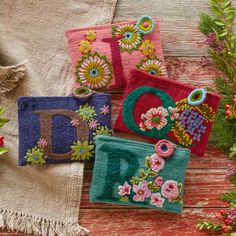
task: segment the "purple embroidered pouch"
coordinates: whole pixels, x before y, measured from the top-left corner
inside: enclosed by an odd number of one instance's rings
[[[19,165],[34,164],[46,164],[86,160],[94,157],[95,137],[98,134],[111,135],[111,103],[110,94],[93,94],[89,99],[83,100],[71,96],[65,97],[18,97],[18,104],[19,136]]]

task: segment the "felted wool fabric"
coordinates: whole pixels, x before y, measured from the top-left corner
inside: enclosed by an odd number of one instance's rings
[[[153,23],[154,27],[152,32],[144,35],[137,30],[136,25],[137,21],[132,21],[115,24],[111,24],[75,29],[70,29],[66,31],[69,52],[73,68],[74,85],[75,87],[80,85],[89,87],[93,89],[116,88],[125,87],[131,68],[138,67],[148,72],[160,75],[166,75],[166,71],[161,44],[160,31],[160,26],[159,22],[156,18]]]
[[[110,94],[93,94],[89,99],[79,99],[71,96],[65,97],[19,97],[18,102],[19,132],[19,165],[34,164],[48,164],[75,161],[82,161],[94,158],[95,142],[95,138],[97,134],[104,134],[111,135],[111,105]]]
[[[75,235],[84,234],[89,231],[78,225],[81,190],[83,181],[83,172],[84,164],[79,162],[55,165],[18,167],[18,135],[17,102],[17,96],[56,96],[69,95],[71,90],[71,67],[67,52],[64,32],[65,28],[82,27],[97,24],[106,24],[112,21],[117,0],[87,1],[69,0],[65,1],[47,0],[38,1],[30,0],[9,0],[0,2],[0,12],[1,16],[0,27],[0,65],[5,67],[17,64],[27,59],[25,77],[20,80],[17,87],[12,92],[6,93],[6,97],[1,97],[1,105],[6,105],[6,117],[10,118],[11,122],[4,126],[0,132],[5,138],[5,146],[11,149],[9,154],[0,157],[0,229],[43,235]]]
[[[193,105],[189,104],[188,99],[189,95],[196,89],[194,86],[184,84],[168,79],[168,77],[156,77],[139,70],[132,70],[130,76],[124,95],[122,105],[113,130],[121,131],[141,136],[151,141],[155,142],[159,139],[167,139],[180,146],[190,148],[191,152],[200,156],[204,154],[214,119],[216,115],[220,98],[217,94],[207,92],[206,94],[200,95],[200,100],[205,99],[200,105]]]
[[[96,155],[90,191],[90,202],[99,202],[120,204],[136,206],[177,213],[181,213],[183,205],[184,180],[189,160],[190,150],[181,148],[175,148],[174,153],[167,158],[162,158],[155,154],[154,145],[114,137],[102,136],[97,136],[96,141]]]

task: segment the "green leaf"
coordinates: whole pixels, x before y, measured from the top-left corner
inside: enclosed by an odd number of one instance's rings
[[[229,191],[224,193],[220,196],[220,200],[225,201],[223,202],[234,203],[236,202],[236,190],[231,190],[233,191]]]
[[[212,11],[217,15],[215,16],[220,16],[218,17],[222,16],[223,12],[220,10],[222,9],[220,9],[216,6],[212,5]]]
[[[140,176],[142,177],[146,176],[146,174],[144,170],[142,168],[140,171]]]
[[[5,107],[1,107],[0,110],[0,115],[4,114],[5,112]]]
[[[0,155],[2,155],[8,152],[10,150],[7,148],[2,147],[1,149],[0,147]]]
[[[223,21],[221,20],[214,20],[215,24],[219,26],[224,26],[225,25]]]
[[[227,31],[226,30],[224,31],[223,32],[219,34],[220,39],[221,38],[227,35]]]
[[[231,0],[227,1],[226,2],[222,4],[222,8],[224,9],[230,6],[231,4]]]

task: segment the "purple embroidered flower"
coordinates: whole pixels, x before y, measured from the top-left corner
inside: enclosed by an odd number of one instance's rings
[[[229,219],[229,223],[235,225],[236,223],[236,208],[230,208],[228,212],[227,218]]]
[[[216,40],[216,33],[213,32],[209,34],[206,38],[205,43],[210,46],[214,44]]]
[[[235,174],[236,173],[236,169],[233,165],[232,167],[232,164],[229,163],[227,167],[226,173],[227,177],[231,177],[230,176]]]
[[[219,54],[222,54],[225,48],[224,42],[221,41],[217,47],[215,48],[214,49],[215,52]]]
[[[157,187],[161,187],[164,181],[162,177],[160,176],[158,176],[154,181],[154,182]]]
[[[156,154],[153,154],[150,158],[151,165],[151,169],[156,172],[158,172],[162,169],[163,169],[165,165],[165,161],[164,159],[160,157],[155,153]]]
[[[137,194],[133,196],[133,200],[137,202],[139,201],[142,202],[147,198],[151,196],[151,192],[148,188],[148,185],[146,181],[144,180],[138,183],[140,184],[137,185],[133,185],[133,191]]]
[[[165,200],[166,199],[162,198],[160,193],[154,193],[151,195],[151,199],[150,204],[155,206],[158,207],[163,207],[163,205],[165,201]]]
[[[102,114],[104,114],[105,115],[109,113],[109,110],[110,112],[109,106],[103,105],[104,106],[100,108],[101,115]]]
[[[90,129],[96,129],[98,125],[99,126],[100,125],[97,120],[94,119],[90,121],[89,122],[88,124]]]
[[[161,188],[161,192],[162,196],[163,196],[168,199],[170,200],[175,199],[179,196],[179,191],[178,184],[177,182],[172,180],[169,180],[167,181],[163,184]]]
[[[128,194],[129,196],[131,188],[131,187],[127,182],[127,181],[123,184],[125,185],[122,185],[118,186],[119,191],[118,194],[122,196],[124,196]]]
[[[40,149],[41,148],[45,148],[48,144],[46,140],[47,139],[42,138],[40,139],[39,139],[37,143]]]
[[[77,119],[72,119],[70,123],[72,124],[72,126],[76,127],[80,125],[80,121]]]

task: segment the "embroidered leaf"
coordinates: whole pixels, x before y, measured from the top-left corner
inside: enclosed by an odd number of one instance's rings
[[[140,175],[141,177],[145,177],[146,175],[145,171],[142,169],[140,171]]]
[[[149,183],[148,181],[148,187],[150,191],[154,192],[160,189],[161,188],[157,186],[154,182],[150,181]]]
[[[145,167],[149,169],[151,166],[150,158],[148,155],[145,159]]]
[[[137,177],[132,177],[132,179],[130,181],[131,183],[137,185],[139,182],[139,178]]]
[[[155,177],[159,174],[157,172],[151,171],[149,172],[149,176],[154,177]]]
[[[119,200],[123,202],[128,202],[129,200],[130,199],[126,196],[122,196]]]

